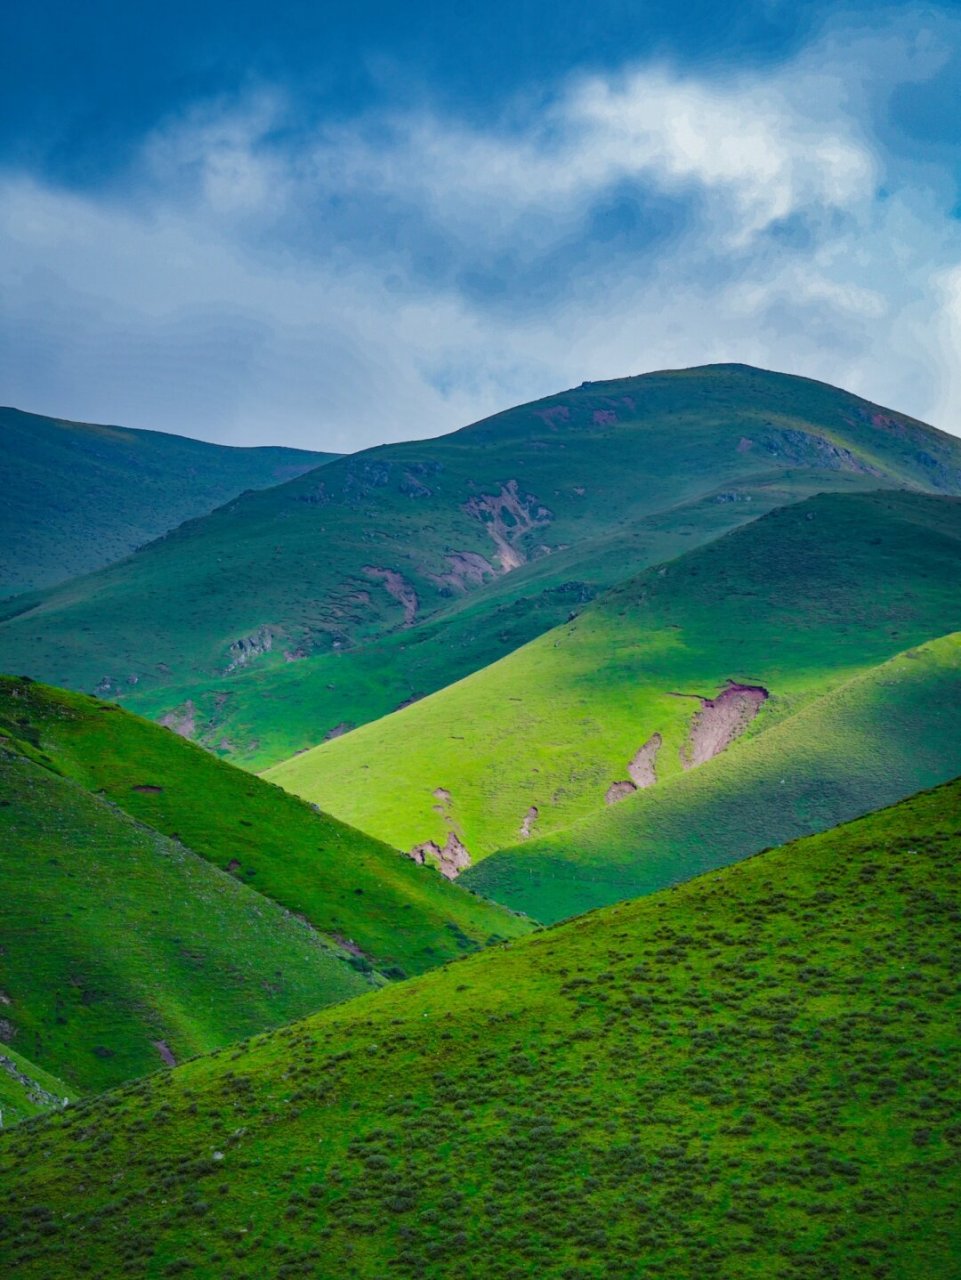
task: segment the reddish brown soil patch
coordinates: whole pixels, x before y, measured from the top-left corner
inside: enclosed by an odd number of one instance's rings
[[[168,728],[180,736],[187,738],[193,738],[196,733],[196,706],[192,700],[188,700],[179,707],[173,709],[160,718],[159,724]]]
[[[408,851],[408,856],[418,864],[434,866],[445,877],[452,880],[471,865],[472,861],[469,852],[454,832],[449,832],[443,848],[434,841],[427,841],[417,845]]]
[[[592,417],[594,425],[613,425],[617,423],[617,415],[615,411],[611,410],[594,410]]]
[[[175,1057],[167,1042],[163,1040],[158,1040],[150,1043],[155,1047],[166,1065],[172,1067],[177,1065]]]
[[[703,698],[701,708],[693,717],[688,739],[681,752],[682,765],[686,770],[701,764],[722,753],[747,727],[757,714],[762,704],[770,696],[766,688],[729,682],[727,687],[715,698]]]
[[[386,590],[404,609],[404,627],[412,626],[419,607],[419,600],[413,587],[398,571],[368,565],[363,567],[363,572],[369,577],[383,582]]]
[[[536,822],[539,816],[539,809],[535,806],[531,806],[528,810],[523,819],[519,831],[520,837],[526,839],[530,837],[532,833],[532,827]]]
[[[609,805],[614,804],[632,794],[639,788],[630,780],[621,780],[613,783],[609,786],[605,794],[605,803]]]
[[[151,784],[134,784],[131,789],[135,792],[145,794],[161,794],[163,791],[163,787]]]
[[[656,732],[637,752],[628,765],[628,772],[632,782],[640,789],[654,785],[657,780],[655,765],[657,756],[662,744],[662,736]]]

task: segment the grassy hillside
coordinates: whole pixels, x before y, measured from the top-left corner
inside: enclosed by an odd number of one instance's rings
[[[842,829],[783,848],[646,899],[609,909],[368,997],[11,1132],[0,1139],[0,1212],[6,1257],[18,1277],[190,1275],[228,1280],[265,1275],[508,1279],[631,1280],[642,1275],[684,1280],[947,1279],[961,1275],[959,1005],[956,977],[961,960],[961,786],[952,784]]]
[[[4,496],[0,525],[0,596],[30,591],[96,570],[188,520],[205,514],[244,491],[274,485],[312,469],[335,456],[279,447],[233,448],[157,432],[73,422],[2,408],[0,412],[0,489]]]
[[[0,631],[0,665],[62,684],[124,698],[239,757],[260,763],[394,708],[401,700],[439,688],[566,616],[599,588],[678,549],[681,538],[697,544],[775,503],[819,489],[901,486],[961,492],[961,441],[824,385],[738,366],[714,366],[583,386],[491,418],[441,439],[369,450],[266,492],[245,495],[108,570],[17,605]],[[450,638],[419,628],[486,584],[486,602]],[[394,635],[389,654],[392,670],[402,646],[407,652],[395,675],[376,688],[377,652],[368,662],[353,655]],[[283,672],[257,691],[247,685],[252,672]],[[516,574],[530,574],[529,587],[513,596]],[[243,686],[251,690],[234,705],[227,695]],[[302,663],[306,674],[286,676],[286,667]]]
[[[39,1068],[5,1044],[0,1043],[0,1129],[10,1127],[24,1120],[61,1107],[67,1102],[76,1100],[77,1093],[60,1079]]]
[[[0,729],[5,719],[10,734],[31,740],[61,774],[120,809],[143,828],[172,840],[306,921],[337,947],[347,946],[358,963],[368,962],[391,977],[420,972],[498,937],[515,936],[530,929],[527,922],[448,883],[389,848],[200,749],[166,730],[98,700],[17,679],[0,678]]]
[[[569,622],[489,667],[419,703],[267,771],[267,777],[402,849],[430,840],[443,847],[452,832],[476,861],[519,840],[526,823],[529,836],[547,835],[600,810],[613,784],[629,784],[631,763],[647,746],[655,791],[689,772],[692,733],[705,709],[732,681],[767,692],[745,736],[765,735],[809,702],[911,646],[961,628],[961,500],[910,493],[824,495],[782,509],[624,584]]]
[[[699,768],[642,791],[563,830],[497,853],[463,875],[463,884],[547,922],[587,909],[656,890],[799,836],[825,829],[961,774],[961,633],[910,650],[869,671]]]
[[[351,957],[301,921],[184,846],[134,821],[117,807],[40,763],[27,743],[22,753],[10,739],[0,739],[0,983],[4,1041],[41,1067],[69,1079],[81,1091],[97,1091],[170,1062],[204,1052],[368,989],[371,979],[351,965]]]

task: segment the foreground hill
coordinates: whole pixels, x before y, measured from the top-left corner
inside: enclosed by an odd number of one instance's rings
[[[20,1277],[193,1275],[228,1280],[257,1276],[546,1277],[615,1280],[651,1275],[696,1280],[767,1280],[772,1276],[928,1280],[961,1274],[961,1233],[955,1208],[961,1191],[958,966],[961,962],[961,786],[955,783],[831,833],[774,851],[670,891],[604,911],[362,999],[11,1132],[0,1140],[4,1255]]]
[[[2,772],[0,946],[3,1035],[20,1052],[83,1089],[98,1088],[149,1070],[168,1056],[180,1059],[365,990],[373,982],[417,972],[497,938],[526,932],[528,923],[443,881],[390,849],[116,706],[20,680],[0,679],[0,768]]]
[[[598,590],[668,555],[813,490],[899,487],[961,493],[961,441],[822,384],[738,366],[710,367],[586,385],[504,413],[440,439],[368,450],[268,491],[245,495],[105,571],[17,606],[0,631],[0,664],[61,684],[125,698],[227,753],[265,764],[261,740],[270,736],[273,760],[451,682],[564,618]],[[430,624],[481,589],[485,600],[454,634]],[[264,672],[260,690],[232,711],[230,689],[242,687],[253,672]],[[354,656],[392,634],[404,640],[365,663]],[[312,676],[287,676],[283,668],[303,663]]]
[[[402,849],[446,850],[459,869],[521,839],[554,833],[640,789],[646,797],[676,782],[707,788],[706,761],[744,736],[758,742],[806,705],[913,645],[961,629],[961,500],[911,493],[825,494],[779,510],[624,584],[565,624],[498,662],[423,701],[271,769],[265,776]],[[901,789],[873,795],[860,810],[830,811],[805,830],[817,829],[902,796],[935,779],[908,774]],[[855,768],[839,738],[823,743],[827,759]],[[804,830],[795,827],[760,838],[747,852]],[[919,714],[910,742],[920,744],[932,726]],[[478,871],[469,882],[492,887]]]
[[[0,527],[0,596],[35,590],[101,568],[190,519],[201,516],[248,489],[261,489],[301,474],[336,456],[280,447],[234,448],[158,432],[66,421],[0,407],[0,489],[4,496]]]

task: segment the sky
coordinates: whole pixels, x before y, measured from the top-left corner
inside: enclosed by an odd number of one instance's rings
[[[11,0],[0,17],[0,403],[54,416],[165,430],[231,444],[284,444],[343,451],[446,432],[498,410],[590,380],[721,361],[740,361],[823,379],[961,435],[961,6],[783,0],[649,0],[326,0],[166,0],[165,4],[111,0]]]

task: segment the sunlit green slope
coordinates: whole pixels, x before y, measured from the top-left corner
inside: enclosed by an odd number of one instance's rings
[[[278,447],[234,448],[163,433],[66,421],[0,407],[0,596],[32,590],[92,571],[121,558],[188,519],[204,515],[247,489],[265,489],[316,467],[335,455]]]
[[[431,840],[440,847],[456,836],[476,862],[522,837],[548,835],[605,808],[612,785],[630,790],[632,762],[647,751],[649,793],[707,769],[694,743],[706,709],[733,681],[747,687],[745,718],[730,728],[763,737],[803,706],[910,646],[961,628],[961,501],[908,492],[823,496],[778,510],[712,543],[629,581],[565,624],[491,666],[411,707],[273,768],[265,776],[403,849]],[[923,779],[868,804],[867,809],[923,785]],[[467,883],[494,885],[472,872]]]
[[[739,366],[724,365],[586,385],[509,411],[440,439],[368,450],[266,492],[245,495],[101,573],[18,603],[0,630],[0,667],[124,700],[237,758],[263,765],[447,684],[563,619],[597,591],[650,564],[813,489],[906,487],[961,493],[961,441],[823,384]],[[451,608],[459,618],[452,630],[431,627]],[[459,615],[458,601],[478,594],[472,615]]]
[[[845,821],[961,774],[961,633],[907,651],[862,675],[704,765],[634,795],[551,836],[534,839],[494,855],[463,875],[464,884],[546,921],[664,887],[768,847]]]
[[[336,948],[346,947],[355,966],[374,967],[390,977],[419,972],[498,937],[513,936],[530,928],[526,922],[447,883],[393,850],[196,747],[166,730],[98,700],[17,679],[0,678],[0,729],[33,744],[59,772],[129,816],[150,833],[169,838],[286,909],[299,930],[299,916]]]
[[[654,896],[607,910],[347,1004],[271,1035],[25,1126],[0,1139],[1,1245],[18,1278],[186,1275],[221,1280],[271,1276],[622,1280],[653,1276],[682,1280],[933,1280],[961,1275],[961,1194],[958,970],[961,960],[961,786],[952,784],[846,827],[761,856]]]

